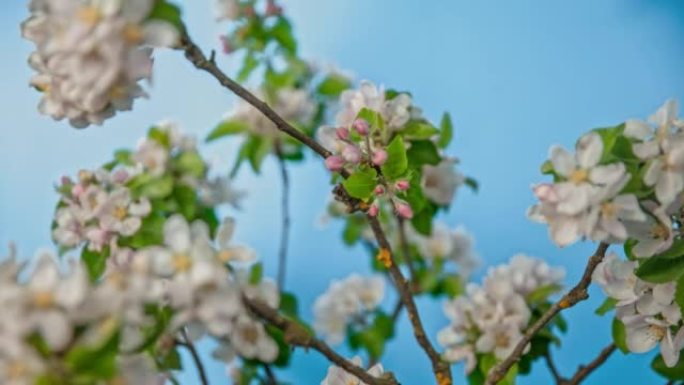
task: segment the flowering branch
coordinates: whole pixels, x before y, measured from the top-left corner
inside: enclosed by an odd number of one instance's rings
[[[247,308],[256,315],[272,325],[283,331],[286,342],[292,345],[302,347],[306,349],[310,348],[316,350],[333,363],[359,379],[370,385],[399,385],[392,372],[385,372],[382,377],[377,378],[369,374],[362,368],[347,360],[338,354],[324,342],[312,336],[310,332],[301,325],[282,316],[274,309],[260,301],[243,297],[243,301]]]
[[[535,335],[542,329],[559,313],[563,310],[569,308],[582,301],[588,299],[588,294],[587,289],[591,282],[592,275],[598,264],[602,261],[609,246],[609,244],[601,242],[596,251],[590,258],[583,274],[579,282],[547,311],[529,328],[511,353],[506,359],[495,366],[488,374],[484,384],[487,385],[492,385],[496,384],[504,378],[511,366],[519,360],[528,344]]]
[[[190,354],[197,369],[201,384],[204,385],[210,385],[207,377],[205,368],[200,356],[196,348],[188,336],[186,331],[184,329],[181,333],[183,340],[177,340],[176,343],[177,345],[182,346],[187,349]]]
[[[285,285],[286,273],[287,255],[289,239],[290,224],[289,199],[289,192],[290,188],[288,171],[283,156],[281,144],[279,141],[276,141],[275,146],[276,155],[279,163],[282,185],[282,202],[281,200],[282,220],[281,237],[280,241],[277,278],[278,288],[282,291]]]
[[[436,377],[437,385],[448,385],[452,384],[451,370],[449,364],[443,361],[440,355],[435,349],[427,337],[416,305],[412,295],[411,289],[398,266],[394,260],[391,246],[377,218],[369,215],[367,215],[368,220],[377,241],[380,247],[380,253],[378,257],[385,263],[398,290],[401,300],[406,308],[412,325],[415,337],[418,343],[428,356],[432,364],[433,371]]]

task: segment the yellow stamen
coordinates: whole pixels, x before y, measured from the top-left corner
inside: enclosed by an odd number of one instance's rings
[[[140,43],[143,39],[143,32],[140,26],[133,24],[129,24],[124,28],[123,33],[124,40],[133,45]]]
[[[662,224],[660,223],[659,223],[654,225],[651,229],[651,236],[655,239],[667,239],[669,236],[670,232],[668,228]]]
[[[589,174],[587,170],[583,169],[576,169],[576,170],[572,172],[569,178],[569,180],[576,184],[580,184],[588,181],[589,177]]]
[[[126,208],[122,206],[117,206],[113,211],[112,215],[117,219],[120,220],[122,220],[128,216],[128,212]]]
[[[28,367],[23,363],[19,361],[15,361],[10,363],[7,369],[7,374],[10,379],[19,379],[25,376],[28,372]]]
[[[78,10],[77,15],[78,19],[87,24],[93,25],[100,21],[101,17],[102,16],[97,8],[93,6],[85,6]]]
[[[179,254],[181,255],[175,255],[173,258],[172,264],[175,270],[181,272],[188,271],[192,266],[193,262],[191,258],[184,254]]]
[[[233,254],[231,251],[227,250],[223,250],[218,253],[218,259],[223,262],[225,263],[230,262],[233,258]]]
[[[613,203],[611,202],[607,202],[601,205],[601,212],[604,217],[614,217],[617,213],[617,206]]]
[[[51,307],[54,303],[54,297],[52,293],[47,291],[41,291],[34,294],[33,298],[33,302],[36,307],[41,308],[46,308]]]

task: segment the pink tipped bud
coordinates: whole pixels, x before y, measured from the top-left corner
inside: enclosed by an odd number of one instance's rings
[[[229,37],[225,35],[221,35],[219,38],[221,42],[222,50],[224,54],[229,54],[233,52],[233,50],[234,50]]]
[[[123,170],[119,169],[121,170],[117,170],[113,175],[113,178],[116,183],[123,183],[127,181],[129,177],[129,175],[127,171]]]
[[[282,7],[276,5],[274,1],[268,1],[266,11],[266,15],[269,16],[277,16],[281,14],[282,14]]]
[[[375,203],[371,205],[368,210],[368,215],[372,216],[370,217],[375,217],[378,215],[379,209],[378,205],[376,205]]]
[[[374,193],[379,196],[385,193],[385,188],[381,185],[377,185],[374,190]]]
[[[71,192],[72,196],[76,198],[80,197],[85,191],[85,187],[81,184],[77,184],[72,187]]]
[[[409,189],[410,185],[409,181],[405,180],[399,180],[401,181],[397,181],[395,185],[395,188],[400,191],[405,191]]]
[[[62,176],[61,179],[61,184],[64,186],[68,185],[72,185],[73,183],[73,182],[70,177],[66,176]]]
[[[408,204],[404,203],[399,203],[395,204],[395,209],[398,215],[402,218],[407,219],[411,219],[413,216],[413,212],[411,208]]]
[[[360,162],[361,158],[361,153],[358,147],[357,147],[353,145],[346,145],[343,150],[342,153],[342,157],[348,162],[353,164],[357,164]]]
[[[558,197],[554,185],[549,183],[544,183],[533,186],[533,192],[538,199],[543,202],[554,203],[558,202]]]
[[[377,165],[378,166],[382,166],[386,161],[388,157],[388,155],[386,151],[381,149],[374,152],[373,151],[372,160],[373,164]]]
[[[339,156],[334,155],[327,157],[325,160],[325,166],[331,171],[336,172],[341,170],[344,165],[344,159]]]
[[[364,136],[368,135],[370,127],[367,121],[363,119],[356,119],[353,123],[353,127],[357,132],[359,134],[363,136]]]
[[[347,141],[349,138],[350,133],[348,129],[344,127],[339,127],[337,128],[336,129],[336,136],[341,140]]]

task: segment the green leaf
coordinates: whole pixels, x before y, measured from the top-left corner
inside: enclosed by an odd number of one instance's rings
[[[185,185],[179,185],[174,188],[173,193],[173,197],[178,206],[177,211],[181,213],[188,221],[192,221],[196,219],[197,207],[197,194],[195,189],[189,186]]]
[[[402,130],[401,133],[405,138],[407,138],[422,140],[429,139],[438,134],[439,130],[429,123],[424,121],[411,120]]]
[[[177,349],[171,349],[168,353],[162,356],[158,363],[161,370],[167,371],[178,370],[182,370],[182,362],[181,357]]]
[[[437,148],[433,142],[428,140],[420,140],[418,141],[412,141],[407,153],[409,163],[415,170],[421,170],[422,166],[426,164],[432,165],[436,165],[441,161],[441,157]]]
[[[73,373],[81,377],[93,380],[106,379],[112,378],[116,373],[116,359],[118,351],[119,335],[117,331],[108,336],[99,344],[89,346],[79,345],[72,348],[66,355],[64,361],[68,369]],[[94,383],[100,381],[92,381]]]
[[[162,175],[164,176],[155,177],[151,179],[141,187],[140,194],[145,197],[152,199],[159,199],[167,197],[172,193],[173,189],[173,180],[172,176],[168,175]]]
[[[245,122],[237,120],[224,120],[217,125],[206,138],[206,142],[210,142],[223,137],[237,134],[241,133],[245,131],[249,128]]]
[[[621,321],[614,317],[612,325],[612,334],[613,340],[616,346],[625,354],[629,353],[629,349],[627,348],[626,341],[626,334],[625,325]]]
[[[292,27],[289,21],[284,17],[279,17],[278,20],[271,30],[271,33],[274,38],[281,46],[287,53],[292,55],[296,54],[297,48],[297,44],[296,40],[293,35],[292,31]]]
[[[384,130],[384,121],[380,113],[370,109],[366,108],[362,108],[360,112],[357,115],[357,119],[363,119],[367,121],[372,130]]]
[[[287,292],[283,292],[281,293],[279,309],[285,314],[291,317],[298,317],[298,301],[295,295],[291,293]]]
[[[477,193],[479,190],[479,182],[473,178],[471,177],[466,177],[464,181],[465,185],[469,187],[473,192]]]
[[[613,298],[606,298],[602,304],[595,310],[595,314],[602,316],[614,309],[617,303],[617,300]]]
[[[388,156],[386,161],[381,168],[383,175],[390,180],[395,180],[400,177],[406,172],[408,165],[406,150],[404,146],[404,142],[402,137],[396,136],[387,147],[386,149]]]
[[[257,136],[249,136],[247,140],[243,144],[240,150],[240,158],[248,160],[252,168],[255,173],[260,173],[261,166],[265,158],[270,152],[272,148],[272,143],[270,140]]]
[[[106,263],[108,256],[108,250],[104,250],[100,252],[93,251],[88,249],[88,247],[83,247],[81,254],[81,258],[84,262],[91,282],[95,282],[101,277],[104,272],[106,267]]]
[[[679,360],[674,367],[667,367],[663,359],[661,354],[657,354],[654,358],[651,364],[652,369],[657,373],[662,376],[668,379],[673,380],[684,380],[684,356],[680,356]]]
[[[680,313],[684,315],[684,276],[680,276],[676,283],[675,298],[675,302],[679,306],[680,310]]]
[[[187,151],[180,154],[176,161],[176,165],[179,171],[190,175],[198,178],[202,178],[205,174],[206,170],[206,166],[202,158],[197,151]]]
[[[437,210],[435,205],[429,202],[423,209],[416,213],[411,220],[412,225],[417,232],[423,235],[428,236],[432,233],[432,220]]]
[[[241,69],[238,73],[237,78],[238,82],[245,82],[249,77],[254,70],[259,66],[259,62],[254,53],[250,51],[245,55]]]
[[[464,293],[464,288],[463,279],[458,275],[455,274],[444,277],[440,283],[440,291],[445,294],[450,298],[454,298]]]
[[[661,253],[653,256],[659,258],[665,258],[669,259],[674,258],[678,258],[684,256],[684,239],[678,239],[673,242],[671,247],[667,250]]]
[[[251,285],[256,285],[260,283],[263,277],[263,264],[261,263],[256,263],[251,267],[249,276],[249,280],[248,280]]]
[[[634,273],[643,280],[654,283],[664,283],[676,280],[684,273],[684,256],[675,258],[671,258],[660,256],[654,256],[643,261]]]
[[[181,11],[178,6],[170,3],[165,0],[157,0],[154,5],[149,15],[148,14],[148,19],[152,19],[161,20],[165,21],[171,24],[177,28],[179,32],[184,30],[184,26],[181,15]]]
[[[447,147],[450,143],[452,139],[453,133],[453,126],[450,114],[448,112],[444,112],[440,125],[440,135],[437,141],[437,146],[443,149]]]
[[[350,81],[345,77],[341,75],[333,73],[329,75],[319,84],[317,88],[317,92],[322,95],[328,97],[338,97],[344,90],[348,89],[351,85]]]
[[[345,189],[352,197],[363,200],[368,200],[377,184],[377,172],[372,168],[368,168],[366,169],[362,169],[354,173],[342,183]]]
[[[550,285],[541,286],[537,288],[528,294],[526,299],[529,303],[534,304],[545,302],[547,301],[548,297],[560,291],[562,286],[555,284],[548,284]]]

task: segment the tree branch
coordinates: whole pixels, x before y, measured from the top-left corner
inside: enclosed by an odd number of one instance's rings
[[[207,377],[205,368],[202,361],[196,348],[188,336],[186,331],[182,328],[181,334],[184,340],[177,340],[176,343],[177,345],[185,347],[189,352],[197,369],[201,384],[204,385],[210,385]]]
[[[545,362],[555,381],[558,385],[562,385],[565,380],[560,374],[552,358],[550,351],[546,351],[548,352],[544,355]]]
[[[415,338],[420,346],[425,351],[431,362],[432,366],[438,385],[452,385],[452,378],[449,364],[442,360],[440,355],[431,344],[425,332],[417,307],[413,298],[411,288],[401,272],[393,257],[391,246],[377,218],[367,215],[367,218],[380,248],[380,256],[386,258],[385,263],[398,290],[401,300],[406,308],[414,333]],[[386,252],[385,256],[381,255]]]
[[[615,344],[611,343],[601,351],[597,357],[586,365],[581,365],[571,379],[565,381],[561,385],[575,385],[579,384],[595,370],[600,366],[615,352],[617,348]]]
[[[410,252],[409,245],[406,232],[405,220],[403,218],[397,217],[398,224],[399,228],[399,236],[403,259],[409,270],[412,285],[417,283],[416,277],[416,273],[412,261],[410,257]]]
[[[275,146],[275,150],[280,168],[282,187],[282,198],[281,202],[282,218],[282,222],[281,235],[278,258],[277,283],[280,291],[284,290],[286,277],[287,261],[287,254],[288,250],[290,226],[289,197],[290,188],[288,171],[283,157],[282,148],[280,141],[276,141]]]
[[[588,294],[587,289],[591,282],[593,272],[598,264],[602,261],[609,246],[607,243],[600,243],[595,253],[590,257],[584,272],[579,282],[546,312],[527,330],[510,355],[504,360],[491,369],[483,385],[492,385],[496,384],[504,378],[510,367],[520,359],[527,345],[534,336],[542,329],[560,312],[588,298]]]
[[[202,51],[191,39],[186,31],[182,31],[180,49],[184,51],[186,57],[195,67],[208,73],[218,80],[220,84],[231,91],[261,112],[270,120],[275,124],[278,129],[299,141],[324,158],[326,158],[332,154],[321,145],[304,133],[298,130],[282,118],[268,105],[228,76],[219,68],[212,57],[208,59]]]
[[[272,325],[283,331],[285,340],[290,345],[302,347],[306,349],[310,348],[316,350],[324,356],[330,361],[367,384],[372,385],[399,385],[392,372],[385,372],[382,377],[375,377],[369,374],[362,368],[349,361],[337,353],[324,342],[311,335],[309,331],[300,324],[292,321],[280,315],[276,310],[271,308],[263,302],[245,297],[243,295],[243,302],[250,311],[257,316]]]

